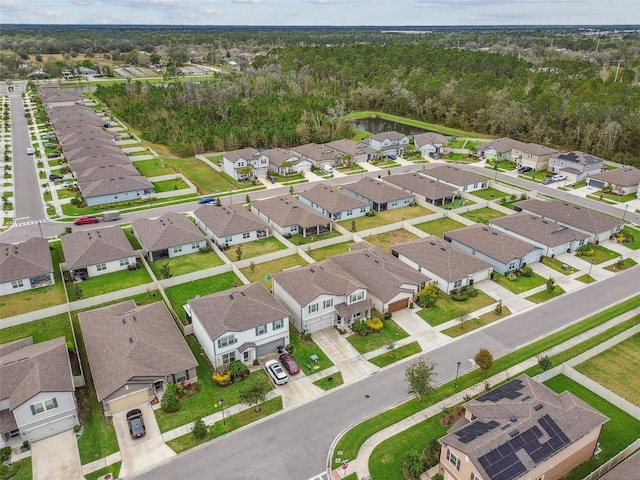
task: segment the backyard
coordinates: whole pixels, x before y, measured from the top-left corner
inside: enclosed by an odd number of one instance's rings
[[[129,288],[130,287],[151,283],[151,277],[140,261],[137,261],[137,269],[133,271],[129,270],[123,270],[87,278],[86,280],[77,283],[67,282],[66,284],[69,301],[73,301]]]
[[[238,248],[240,248],[241,254],[240,259],[246,259],[273,252],[286,249],[287,247],[274,237],[267,237],[262,239],[231,246],[222,250],[225,255],[232,261],[238,261]]]
[[[510,194],[494,188],[491,187],[472,192],[471,195],[488,201],[500,198],[509,197]]]
[[[304,237],[299,234],[295,234],[288,240],[293,244],[297,246],[304,245],[331,238],[339,237],[342,234],[336,230],[332,230],[326,233]]]
[[[168,273],[172,276],[177,276],[217,266],[223,265],[224,261],[212,250],[205,253],[201,252],[193,253],[170,258],[162,259],[154,262],[150,262],[149,264],[156,277],[159,279],[165,278],[163,274],[165,266],[168,266]]]
[[[316,261],[320,261],[333,256],[349,252],[350,246],[355,242],[349,241],[307,251],[307,254]]]
[[[371,244],[379,247],[388,252],[391,252],[391,246],[401,243],[417,239],[417,236],[403,229],[399,229],[367,237],[364,239]]]
[[[384,225],[387,225],[429,215],[435,213],[421,206],[415,205],[388,210],[381,212],[374,212],[374,216],[364,216],[356,218],[352,220],[344,220],[337,223],[350,232],[354,221],[356,226],[356,231],[362,231]]]
[[[448,295],[440,291],[434,306],[422,309],[417,312],[419,316],[425,320],[430,326],[437,326],[478,310],[495,302],[495,300],[484,292],[477,290],[478,293],[476,297],[470,297],[464,301],[455,301]]]
[[[155,193],[161,193],[179,190],[188,188],[189,186],[182,178],[178,177],[174,179],[172,179],[153,182]]]
[[[442,238],[444,233],[453,230],[464,227],[465,225],[450,218],[445,216],[440,219],[430,221],[414,225],[417,228],[425,232],[438,237]]]
[[[272,282],[271,275],[298,266],[302,266],[308,264],[299,255],[295,254],[267,262],[257,264],[252,267],[246,267],[240,270],[250,282],[260,281],[270,292]]]
[[[483,208],[459,214],[462,216],[477,223],[488,224],[491,220],[505,216],[505,214],[496,210],[492,209],[488,207]]]

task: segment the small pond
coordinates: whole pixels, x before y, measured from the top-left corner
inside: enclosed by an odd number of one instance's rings
[[[374,135],[389,131],[396,131],[406,135],[410,135],[427,132],[427,130],[405,124],[376,117],[369,117],[356,120],[350,122],[351,127],[359,130],[363,130],[371,133]]]

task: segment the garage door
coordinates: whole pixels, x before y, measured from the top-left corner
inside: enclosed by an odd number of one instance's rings
[[[589,185],[594,187],[596,188],[600,188],[604,187],[605,183],[606,182],[594,179],[589,179]]]
[[[403,299],[393,302],[389,303],[388,308],[388,312],[393,312],[409,307],[409,303],[410,299],[406,298],[407,299]]]
[[[73,416],[67,416],[53,421],[44,425],[25,431],[26,436],[31,443],[63,432],[74,428],[75,420]]]
[[[151,396],[149,392],[149,387],[129,394],[125,396],[119,397],[109,402],[109,409],[112,414],[130,409],[151,400]]]
[[[270,342],[256,347],[256,357],[260,357],[270,353],[276,353],[279,346],[284,347],[285,345],[284,338],[280,338]]]
[[[523,261],[528,265],[532,263],[538,262],[540,259],[541,254],[541,250],[540,249],[536,249],[528,253],[523,257]]]
[[[306,323],[306,329],[310,332],[314,332],[326,328],[333,326],[334,322],[334,315],[332,314],[327,315],[316,318],[311,321]]]

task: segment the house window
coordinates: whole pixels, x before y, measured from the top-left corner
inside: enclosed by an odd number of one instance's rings
[[[309,313],[313,313],[318,311],[318,303],[314,304],[309,305],[308,310]]]
[[[455,453],[454,453],[449,450],[447,450],[447,459],[452,466],[459,470],[460,466],[460,460]]]
[[[225,347],[237,343],[237,339],[236,339],[234,334],[219,338],[218,341],[218,347]]]
[[[119,264],[121,267],[130,265],[129,264],[129,260],[128,258],[124,258],[119,260]]]
[[[200,247],[200,246],[199,242],[193,242],[191,245],[191,249],[193,250],[201,248]]]
[[[391,203],[390,201],[390,206],[397,206],[397,201],[392,201]]]
[[[226,236],[225,239],[225,243],[227,243],[227,244],[232,242],[232,236]]]
[[[272,326],[273,330],[276,330],[284,327],[284,319],[279,319],[273,322],[272,321]]]
[[[366,213],[366,207],[361,207],[360,212],[362,213]]]
[[[244,352],[243,353],[243,360],[245,363],[249,361],[250,359],[250,351],[246,351]]]
[[[174,381],[174,383],[179,383],[183,381],[188,379],[187,372],[188,371],[182,371],[173,375]]]
[[[462,286],[462,280],[456,280],[454,283],[454,288],[458,288]]]
[[[236,355],[235,357],[236,352],[234,351],[232,352],[226,353],[222,355],[222,358],[223,364],[228,364],[236,360]]]
[[[353,214],[353,210],[348,210],[346,214],[347,216],[351,216]]]
[[[354,303],[358,301],[360,301],[364,299],[364,293],[365,292],[361,291],[350,295],[350,302],[348,303]]]
[[[267,325],[261,325],[255,328],[255,335],[258,336],[267,333]]]
[[[325,309],[329,308],[333,306],[333,299],[327,299],[329,300],[324,300],[323,304],[323,308]]]
[[[178,246],[174,246],[173,249],[173,253],[178,253],[182,252],[182,246],[180,245]]]
[[[106,263],[96,264],[97,271],[105,271],[107,268]]]
[[[463,191],[466,191],[468,188],[468,186],[466,185],[464,186],[463,187]]]
[[[245,232],[244,231],[242,239],[243,238],[244,239],[249,239],[250,237],[250,232]]]
[[[36,415],[44,412],[58,407],[58,404],[56,398],[51,398],[34,404],[30,406],[32,413],[32,415]]]
[[[470,480],[481,480],[481,477],[477,476],[475,473],[471,473],[471,475]]]
[[[528,159],[532,159],[533,157],[533,155],[532,154],[528,154],[527,157]]]
[[[514,261],[510,263],[508,267],[509,270],[514,270],[516,265],[516,262]]]
[[[14,288],[14,289],[23,287],[23,281],[21,280],[14,280],[16,281],[12,281],[12,288]]]

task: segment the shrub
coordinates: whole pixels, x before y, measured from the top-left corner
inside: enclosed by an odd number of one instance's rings
[[[248,367],[242,362],[237,360],[229,363],[229,370],[230,380],[234,383],[242,380],[249,372]]]
[[[420,292],[418,296],[417,303],[420,307],[424,308],[428,308],[435,305],[439,292],[439,290],[435,284],[431,282],[431,284],[425,286]]]
[[[366,212],[365,216],[370,217],[374,217],[375,215],[374,211],[373,210],[369,210],[371,211]]]
[[[405,455],[402,465],[403,470],[410,478],[415,479],[419,478],[426,470],[425,462],[420,454],[416,452],[410,452]]]
[[[381,330],[384,326],[382,321],[380,318],[374,317],[376,318],[367,319],[366,324],[373,332],[377,332]]]
[[[168,383],[165,388],[165,392],[162,398],[161,403],[162,410],[167,413],[173,413],[178,411],[181,409],[182,403],[177,393],[177,385],[173,383]]]
[[[352,331],[356,334],[360,336],[365,336],[373,332],[372,331],[372,330],[369,326],[365,320],[357,320],[353,322],[352,321],[351,327]]]
[[[548,355],[544,355],[546,356],[539,357],[538,360],[538,365],[543,369],[541,370],[546,371],[552,368],[553,363],[551,359]]]
[[[426,469],[428,469],[438,464],[440,456],[441,448],[440,444],[437,439],[432,439],[428,446],[427,446],[423,452],[423,456]]]
[[[533,270],[529,265],[525,266],[520,269],[520,274],[525,277],[531,277],[533,273]]]
[[[453,292],[450,294],[450,298],[455,301],[460,302],[466,301],[468,298],[467,294],[465,293],[461,293]]]
[[[486,348],[481,348],[475,356],[474,359],[475,363],[479,366],[481,370],[485,371],[489,369],[492,365],[493,361],[493,357],[491,353]]]
[[[478,290],[474,287],[471,285],[469,285],[465,287],[464,292],[468,297],[473,298],[477,297],[478,293]]]
[[[386,320],[390,320],[392,318],[392,314],[390,312],[386,312],[383,316],[383,319]]]
[[[194,423],[194,425],[192,431],[193,435],[197,440],[201,440],[207,437],[208,435],[208,428],[202,419],[198,418]]]
[[[511,272],[507,274],[507,279],[510,281],[516,281],[518,277],[517,276],[515,273]]]
[[[285,350],[291,355],[293,354],[294,350],[294,345],[290,343],[285,346]]]
[[[4,463],[9,461],[11,457],[11,447],[7,446],[0,449],[0,463]]]

